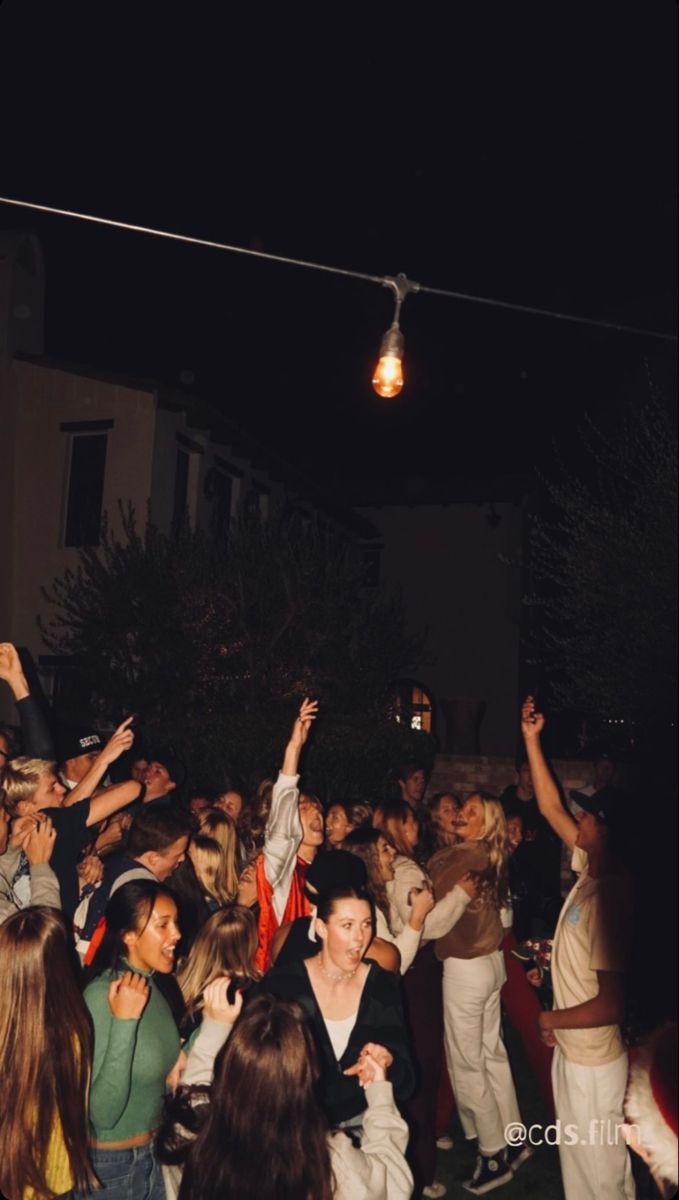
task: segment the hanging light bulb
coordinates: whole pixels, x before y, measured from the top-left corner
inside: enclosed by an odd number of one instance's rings
[[[405,275],[401,273],[395,278],[387,277],[382,280],[384,286],[390,287],[394,292],[396,304],[392,324],[382,338],[379,358],[372,380],[372,385],[376,393],[384,398],[392,398],[400,393],[404,384],[402,365],[404,349],[404,340],[399,323],[400,310],[404,299],[410,291],[418,291],[420,285],[409,281]]]
[[[403,383],[402,361],[404,346],[404,338],[396,321],[383,336],[380,350],[380,356],[372,380],[372,385],[377,394],[384,398],[392,398],[402,391]]]

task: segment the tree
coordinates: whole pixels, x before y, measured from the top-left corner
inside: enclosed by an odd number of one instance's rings
[[[541,630],[538,636],[539,655],[552,683],[555,702],[602,720],[622,720],[646,731],[676,722],[676,548],[677,454],[676,431],[660,399],[651,395],[642,403],[626,408],[616,432],[608,436],[590,422],[582,433],[587,459],[578,475],[565,470],[562,480],[546,482],[552,515],[536,523],[532,544],[532,561],[541,613]]]
[[[73,657],[98,716],[114,721],[134,711],[149,739],[172,742],[191,762],[222,767],[247,778],[275,769],[294,709],[306,694],[322,701],[321,728],[307,760],[307,775],[323,794],[382,794],[387,769],[406,753],[433,758],[431,739],[399,727],[392,717],[392,681],[418,664],[423,639],[406,635],[399,597],[364,587],[361,560],[355,548],[315,522],[275,510],[267,520],[243,513],[224,541],[185,526],[167,536],[150,522],[139,532],[133,511],[122,511],[122,537],[105,526],[99,547],[82,548],[76,569],[55,580],[44,594],[55,611],[41,633],[52,652]]]

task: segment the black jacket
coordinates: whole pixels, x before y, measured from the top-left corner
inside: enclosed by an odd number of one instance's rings
[[[342,1058],[337,1061],[304,964],[298,961],[271,970],[261,982],[260,988],[280,999],[297,1002],[303,1010],[316,1045],[321,1069],[320,1096],[331,1128],[361,1113],[366,1107],[365,1095],[356,1078],[342,1075],[345,1069],[355,1064],[364,1045],[368,1042],[380,1043],[389,1050],[394,1060],[388,1072],[397,1103],[407,1099],[414,1089],[415,1077],[403,1013],[398,979],[367,958],[369,972],[362,994],[356,1021]]]

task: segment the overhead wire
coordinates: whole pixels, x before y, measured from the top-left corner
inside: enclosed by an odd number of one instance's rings
[[[371,274],[250,248],[103,217],[14,198],[0,196],[0,203],[52,215],[68,217],[76,220],[218,250],[268,261],[317,271],[393,288],[393,277]],[[411,291],[537,316],[633,335],[674,342],[678,340],[676,334],[570,313],[559,312],[537,306],[475,295],[455,290],[407,281]]]

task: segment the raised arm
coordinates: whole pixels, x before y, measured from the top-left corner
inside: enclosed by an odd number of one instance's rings
[[[65,799],[68,806],[88,798],[98,785],[112,763],[133,744],[134,734],[130,727],[133,717],[129,717],[118,727],[85,776]],[[139,798],[145,791],[144,785],[135,780],[129,780],[122,783],[103,789],[91,799],[88,818],[86,823],[89,828],[93,827]]]
[[[311,725],[317,714],[318,702],[305,700],[294,723],[290,739],[285,749],[282,769],[274,786],[271,807],[266,829],[263,856],[266,877],[273,889],[273,904],[279,923],[282,918],[302,836],[298,807],[299,796],[297,771],[301,752],[307,740]]]
[[[521,727],[538,806],[540,811],[557,835],[570,849],[574,849],[577,832],[577,824],[570,814],[564,809],[559,793],[544,756],[541,745],[540,736],[545,723],[544,715],[536,711],[533,696],[528,696],[524,702],[521,713]]]
[[[285,749],[283,763],[281,770],[284,775],[297,775],[300,755],[303,748],[307,741],[312,722],[316,718],[318,710],[318,702],[305,699],[300,708],[299,713],[293,725],[291,735]]]
[[[135,717],[130,717],[125,719],[118,727],[97,757],[87,773],[65,798],[65,806],[70,806],[92,796],[94,792],[111,765],[121,754],[130,749],[134,741],[134,733],[130,727]],[[136,798],[136,793],[131,798]]]
[[[90,802],[90,809],[87,823],[88,828],[97,825],[107,818],[138,799],[144,794],[144,785],[135,780],[129,780],[105,789],[95,796]]]
[[[29,757],[53,760],[55,756],[53,739],[40,702],[32,695],[15,646],[10,643],[0,643],[0,679],[5,680],[12,692],[21,724],[24,752]]]

